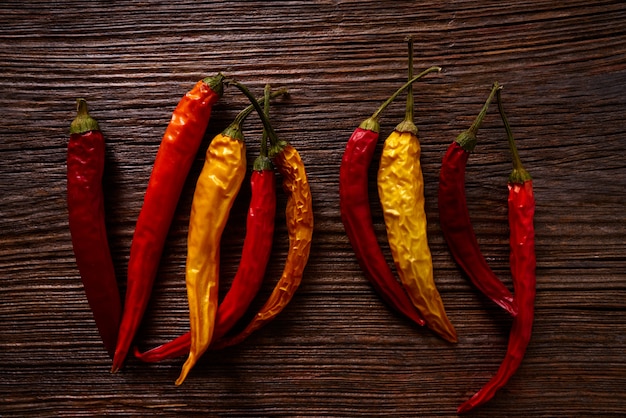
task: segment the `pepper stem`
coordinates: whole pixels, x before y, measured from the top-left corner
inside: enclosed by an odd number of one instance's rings
[[[511,128],[503,108],[500,89],[497,94],[497,99],[498,107],[507,135],[509,146],[512,156],[513,169],[509,177],[509,181],[512,183],[517,183],[522,184],[527,181],[533,179],[524,168],[519,155],[512,132]]]
[[[373,115],[369,118],[365,120],[358,126],[362,129],[378,132],[379,130],[379,121],[380,115],[397,97],[399,95],[408,88],[415,82],[426,75],[432,72],[440,72],[442,67],[434,66],[425,70],[410,80],[402,86],[384,102],[381,105]]]
[[[483,120],[486,115],[488,108],[496,93],[502,89],[502,87],[496,80],[492,87],[490,94],[487,99],[479,113],[473,123],[470,127],[469,130],[476,134]]]
[[[477,140],[477,132],[481,125],[483,120],[486,115],[490,104],[497,92],[501,91],[502,87],[496,80],[493,84],[491,91],[481,110],[468,130],[461,133],[455,140],[461,148],[468,152],[472,152],[476,146]]]
[[[260,118],[269,138],[271,147],[269,154],[270,158],[279,153],[288,145],[288,141],[280,140],[274,130],[270,122],[268,117],[264,114],[263,110],[246,86],[241,83],[234,80],[228,80],[224,82],[228,85],[232,85],[239,89],[250,101]]]
[[[269,119],[270,105],[270,98],[271,88],[270,84],[266,84],[264,90],[264,108],[263,108],[265,116]],[[261,155],[268,156],[268,151],[267,147],[268,135],[267,129],[264,128],[262,134]]]
[[[255,109],[252,104],[248,106],[237,115],[233,121],[222,133],[224,135],[238,140],[243,141],[244,137],[243,136],[242,126],[244,122],[251,112]],[[281,95],[287,94],[288,90],[285,88],[274,91],[270,95],[270,99]],[[257,103],[261,101],[265,100],[265,98],[253,99],[253,103]]]
[[[222,73],[218,73],[216,76],[208,77],[204,78],[202,81],[210,88],[221,97],[223,94],[223,86],[224,76]]]
[[[413,121],[414,119],[414,108],[413,85],[411,84],[407,90],[406,108],[404,120],[396,126],[395,130],[398,132],[408,132],[417,135],[417,128]],[[413,40],[410,36],[407,38],[408,42],[408,80],[413,79]]]
[[[71,123],[70,128],[70,134],[81,134],[90,131],[95,131],[99,130],[99,126],[96,120],[91,117],[88,112],[88,106],[86,100],[82,98],[78,98],[76,101],[77,114],[75,118]]]
[[[268,155],[268,150],[267,146],[268,136],[267,131],[264,127],[261,140],[260,149],[260,154],[255,160],[253,164],[253,170],[258,171],[271,170],[273,167]],[[271,86],[267,83],[264,89],[264,113],[269,119],[270,104]]]

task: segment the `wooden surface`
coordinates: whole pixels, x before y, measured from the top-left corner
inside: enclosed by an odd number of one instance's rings
[[[496,370],[506,348],[511,320],[476,292],[454,264],[440,232],[437,207],[437,176],[446,146],[472,122],[495,79],[505,85],[503,96],[522,158],[535,180],[536,200],[537,278],[536,323],[527,355],[515,377],[476,416],[622,416],[626,414],[626,163],[623,156],[626,145],[626,4],[620,1],[434,2],[322,1],[300,2],[92,2],[3,1],[0,5],[0,395],[0,416],[178,415],[183,416],[454,416],[456,407],[482,386]],[[273,105],[272,118],[276,131],[299,150],[306,164],[314,199],[316,225],[311,255],[302,284],[286,311],[239,346],[205,356],[180,388],[173,386],[183,360],[147,366],[131,358],[123,371],[113,376],[86,302],[72,253],[65,205],[66,144],[76,96],[86,98],[107,139],[106,206],[112,250],[122,293],[132,234],[157,148],[176,102],[198,79],[221,71],[240,80],[259,95],[265,83],[289,88],[292,96]],[[415,71],[437,64],[445,70],[420,82],[415,90],[416,118],[422,144],[429,234],[437,284],[461,339],[457,345],[447,344],[427,330],[413,326],[383,304],[361,272],[343,230],[338,207],[338,169],[348,136],[406,78],[406,35],[412,35],[416,43]],[[467,192],[474,228],[492,268],[510,285],[505,183],[511,164],[502,124],[494,105],[487,116],[468,167]],[[184,275],[187,224],[194,183],[202,164],[202,152],[191,171],[167,242],[153,296],[136,342],[144,349],[164,342],[188,329]],[[222,285],[226,289],[239,261],[249,186],[242,189],[223,240]],[[235,89],[229,89],[216,107],[202,150],[247,102]],[[266,296],[281,270],[287,246],[283,213],[278,216],[273,262],[261,294]],[[372,209],[385,254],[391,260],[375,192],[376,161],[371,168]],[[403,97],[382,118],[383,138],[403,118]],[[250,161],[256,156],[260,125],[253,117],[246,129]]]

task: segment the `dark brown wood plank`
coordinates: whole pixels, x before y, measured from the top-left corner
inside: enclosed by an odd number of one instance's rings
[[[46,2],[25,0],[0,3],[0,273],[0,416],[180,415],[185,416],[454,416],[456,407],[491,377],[505,352],[510,320],[469,285],[451,258],[440,232],[437,208],[437,175],[446,146],[472,122],[495,79],[505,86],[503,95],[522,158],[535,179],[538,278],[536,324],[527,356],[512,381],[476,416],[622,416],[626,414],[626,319],[626,164],[622,155],[626,144],[626,5],[619,1],[433,2],[318,1],[308,2]],[[107,139],[106,206],[113,255],[122,291],[134,225],[161,137],[178,100],[200,78],[220,71],[237,78],[260,94],[265,83],[290,88],[290,98],[277,101],[271,112],[276,131],[298,148],[306,164],[314,200],[316,226],[311,256],[302,285],[289,306],[277,319],[237,347],[205,356],[182,387],[173,386],[183,360],[147,365],[130,358],[124,371],[113,376],[83,293],[70,242],[65,201],[65,157],[68,131],[76,97],[85,96]],[[406,35],[416,39],[416,70],[439,64],[445,70],[418,83],[415,90],[416,122],[420,130],[429,234],[437,284],[461,341],[449,346],[427,330],[414,327],[384,305],[361,273],[341,224],[338,202],[338,171],[343,149],[351,131],[406,79]],[[469,162],[466,187],[472,219],[482,248],[492,267],[510,287],[505,185],[511,162],[502,126],[494,106],[479,133],[479,143]],[[203,163],[200,152],[186,184],[166,246],[153,296],[137,341],[144,348],[160,344],[188,329],[184,272],[187,226],[195,179]],[[238,263],[249,189],[244,186],[223,239],[222,282],[226,290]],[[216,106],[202,149],[247,102],[233,88]],[[284,214],[279,212],[273,260],[261,297],[269,293],[287,250]],[[370,187],[374,221],[386,256],[391,260],[376,192],[374,162]],[[402,119],[404,106],[401,99],[383,115],[382,137]],[[260,124],[252,117],[246,128],[250,161],[256,156]]]

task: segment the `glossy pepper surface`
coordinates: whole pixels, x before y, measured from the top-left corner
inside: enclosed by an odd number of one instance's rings
[[[413,90],[409,86],[405,120],[398,125],[385,141],[381,157],[378,175],[378,188],[380,201],[382,206],[389,244],[398,274],[409,296],[425,321],[427,326],[447,341],[457,342],[457,334],[445,311],[443,303],[434,281],[432,258],[427,239],[427,224],[424,206],[424,186],[420,160],[421,147],[417,137],[417,128],[413,122]],[[413,78],[411,69],[408,78]],[[410,58],[409,69],[413,64]]]
[[[448,148],[442,162],[439,179],[438,202],[441,229],[449,249],[454,258],[474,285],[486,296],[513,316],[517,315],[517,306],[511,293],[490,268],[480,249],[471,221],[466,199],[465,186],[465,174],[469,155],[474,149],[477,142],[476,134],[492,100],[501,86],[495,83],[491,92],[481,111],[470,128],[460,134]]]
[[[128,267],[127,284],[124,308],[112,370],[117,372],[122,366],[147,306],[157,272],[165,242],[186,178],[197,153],[209,121],[213,106],[221,96],[223,91],[222,74],[199,81],[181,100],[174,111],[159,148],[145,194],[143,205],[138,217],[131,245]]]
[[[368,172],[378,143],[380,126],[379,121],[380,114],[397,96],[401,92],[407,89],[409,85],[430,72],[440,71],[440,67],[431,67],[411,80],[399,89],[369,118],[362,122],[360,126],[355,130],[347,142],[340,167],[339,190],[341,217],[346,232],[361,268],[379,295],[392,307],[420,326],[424,325],[424,321],[421,317],[390,268],[377,240],[373,224],[369,199],[368,184]]]
[[[230,210],[238,193],[246,173],[246,161],[245,146],[241,129],[241,115],[222,133],[213,138],[207,150],[204,165],[198,179],[192,202],[187,243],[186,280],[190,318],[190,346],[189,355],[176,382],[177,386],[182,384],[189,372],[208,347],[213,336],[218,302],[219,269],[221,236],[226,224]]]
[[[122,310],[119,290],[109,247],[105,221],[104,200],[102,181],[105,163],[105,140],[96,120],[87,113],[87,102],[83,99],[77,99],[77,115],[70,127],[70,136],[67,155],[67,197],[69,225],[74,253],[86,296],[103,343],[110,356],[114,353]]]
[[[253,171],[250,180],[252,196],[248,214],[246,238],[244,244],[240,266],[231,288],[218,308],[218,320],[215,333],[214,340],[220,340],[237,322],[241,318],[261,287],[271,252],[276,212],[276,183],[274,170],[268,159],[269,165],[264,168],[258,168]]]
[[[534,319],[534,307],[536,291],[536,265],[534,219],[535,203],[532,180],[528,172],[524,169],[518,154],[510,127],[502,106],[501,94],[498,90],[498,105],[507,133],[513,161],[513,169],[508,182],[508,213],[510,233],[510,265],[514,288],[515,297],[518,305],[518,315],[514,317],[506,353],[504,358],[497,372],[485,386],[468,400],[459,406],[458,412],[463,413],[487,402],[505,385],[518,369],[522,361],[531,338]]]

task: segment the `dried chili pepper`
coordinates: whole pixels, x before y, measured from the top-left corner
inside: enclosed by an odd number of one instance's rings
[[[459,406],[458,412],[463,413],[483,404],[491,399],[499,389],[505,385],[521,364],[531,337],[534,318],[534,305],[536,290],[536,281],[535,270],[536,266],[534,222],[535,202],[533,191],[532,179],[528,172],[523,168],[508,121],[503,108],[500,90],[497,94],[499,110],[506,130],[513,161],[513,169],[509,177],[508,186],[508,201],[510,236],[510,265],[514,288],[515,297],[518,304],[518,314],[514,317],[506,354],[497,372],[487,384],[471,398]]]
[[[226,334],[243,315],[261,286],[271,251],[276,210],[275,176],[272,164],[267,154],[267,139],[264,134],[261,144],[261,152],[259,156],[254,162],[250,180],[251,190],[251,196],[246,225],[246,232],[239,267],[229,290],[218,307],[215,322],[215,328],[212,339],[217,340]],[[135,349],[135,356],[143,362],[156,362],[189,354],[191,339],[190,331],[173,340],[143,353]],[[268,94],[267,98],[279,96],[286,93],[285,88]],[[243,111],[248,113],[254,109],[251,105]]]
[[[438,205],[442,232],[453,257],[477,288],[491,300],[515,317],[517,313],[517,306],[511,293],[490,268],[480,250],[471,222],[466,200],[465,187],[465,174],[467,162],[470,154],[474,149],[477,142],[476,134],[487,112],[488,106],[501,86],[495,83],[489,96],[478,115],[469,129],[461,133],[448,148],[442,162],[439,179]]]
[[[412,86],[408,90],[405,119],[398,125],[385,141],[378,173],[378,188],[380,201],[382,206],[389,244],[399,276],[409,296],[425,321],[427,326],[447,341],[457,342],[456,331],[446,315],[443,303],[434,281],[432,259],[427,239],[426,216],[424,208],[424,190],[423,177],[420,162],[420,146],[417,136],[417,128],[413,122],[413,99]],[[412,78],[412,39],[409,39],[409,78]]]
[[[88,113],[85,99],[77,99],[77,115],[70,127],[70,138],[68,143],[67,164],[67,197],[69,225],[74,253],[87,299],[102,340],[109,355],[113,356],[115,348],[121,315],[121,301],[114,268],[108,243],[105,221],[104,200],[102,185],[102,179],[105,162],[105,141],[97,122]]]
[[[401,284],[397,280],[388,264],[378,243],[372,220],[368,189],[368,172],[379,138],[379,116],[397,96],[408,88],[411,84],[427,74],[436,71],[441,71],[441,67],[431,67],[410,80],[385,101],[371,117],[363,121],[351,136],[346,145],[340,168],[340,179],[339,192],[341,217],[347,234],[361,268],[379,295],[392,307],[419,325],[424,325],[424,321],[410,300]]]
[[[188,357],[177,380],[176,385],[182,384],[191,369],[209,346],[215,329],[215,320],[218,302],[220,247],[221,236],[226,224],[230,210],[238,193],[246,172],[246,159],[244,139],[241,127],[242,122],[249,112],[244,110],[238,115],[233,123],[213,139],[206,153],[204,165],[197,182],[193,198],[189,225],[186,270],[186,282],[189,306],[190,328],[190,347]]]
[[[216,349],[234,345],[242,341],[253,332],[260,328],[278,315],[290,301],[301,282],[304,269],[308,260],[313,230],[313,224],[312,199],[304,164],[297,150],[287,142],[278,138],[269,121],[258,104],[245,86],[235,81],[230,81],[229,84],[239,88],[249,99],[253,104],[262,121],[271,143],[270,156],[283,178],[282,188],[288,196],[286,208],[286,220],[289,238],[289,249],[283,272],[268,299],[253,318],[242,331],[235,335],[227,337],[216,343]]]
[[[112,369],[114,373],[121,368],[145,311],[156,275],[166,238],[188,173],[195,158],[208,124],[213,106],[221,96],[223,91],[223,74],[201,80],[182,98],[173,112],[172,117],[159,147],[145,195],[143,206],[139,214],[131,246],[128,266],[127,285],[124,309]]]

